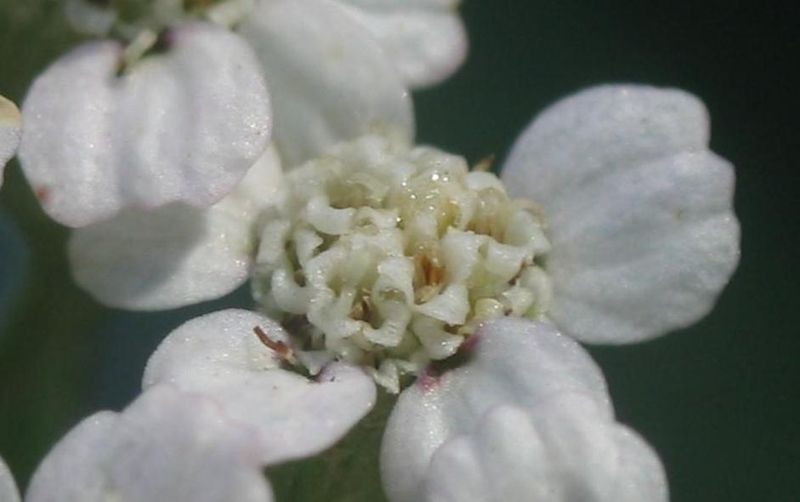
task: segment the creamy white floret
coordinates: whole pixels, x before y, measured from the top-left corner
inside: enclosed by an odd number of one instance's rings
[[[401,373],[418,373],[428,362],[451,357],[482,321],[507,315],[537,318],[546,312],[550,298],[549,280],[539,264],[549,248],[542,220],[529,201],[511,200],[495,174],[469,170],[465,159],[428,147],[411,148],[380,136],[370,136],[335,148],[331,153],[290,172],[275,210],[265,218],[253,284],[256,298],[268,313],[290,326],[301,348],[366,366],[380,384],[397,392]]]

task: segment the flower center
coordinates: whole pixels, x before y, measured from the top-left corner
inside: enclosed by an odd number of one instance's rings
[[[286,325],[301,350],[297,357],[312,373],[327,359],[337,358],[365,366],[379,384],[396,393],[401,374],[418,374],[430,361],[450,358],[483,321],[507,315],[538,317],[546,312],[550,296],[549,280],[539,264],[550,246],[543,232],[543,224],[530,201],[509,199],[499,179],[489,172],[469,171],[465,159],[428,147],[408,148],[382,137],[370,136],[337,147],[329,154],[288,173],[279,201],[263,227],[253,283],[255,297],[265,311]]]

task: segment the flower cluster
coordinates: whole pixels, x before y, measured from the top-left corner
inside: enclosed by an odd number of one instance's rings
[[[27,492],[28,501],[65,500],[269,501],[273,496],[263,468],[325,452],[367,415],[384,389],[396,402],[386,424],[380,455],[384,492],[391,502],[529,500],[659,501],[669,498],[665,475],[656,453],[633,431],[616,421],[603,374],[578,342],[620,344],[646,340],[695,322],[709,311],[738,263],[740,230],[732,209],[733,167],[708,149],[709,121],[701,101],[681,91],[634,85],[599,86],[568,97],[541,113],[520,135],[498,175],[434,147],[414,145],[409,89],[441,82],[463,62],[466,44],[463,28],[451,0],[300,0],[154,1],[128,11],[121,2],[68,1],[65,13],[76,29],[109,39],[86,43],[55,62],[37,78],[22,106],[23,132],[15,106],[0,101],[0,161],[4,163],[18,146],[20,163],[42,206],[55,220],[74,228],[68,250],[75,281],[104,304],[135,310],[169,309],[220,297],[250,281],[255,307],[214,312],[191,320],[167,336],[146,365],[141,396],[121,413],[101,412],[83,421],[57,444],[38,469]],[[0,499],[17,500],[16,487],[0,462]]]

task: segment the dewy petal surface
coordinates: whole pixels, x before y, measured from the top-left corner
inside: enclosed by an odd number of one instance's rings
[[[178,201],[201,207],[209,206],[230,192],[264,150],[269,140],[271,121],[267,91],[261,68],[248,44],[236,35],[210,24],[196,23],[173,28],[165,36],[167,52],[147,56],[129,66],[121,76],[117,76],[122,48],[117,42],[105,41],[84,44],[55,62],[36,79],[22,107],[26,125],[19,154],[24,172],[46,211],[57,221],[76,228],[107,219],[126,207],[149,209]]]
[[[253,228],[259,209],[274,198],[281,180],[280,164],[274,149],[268,149],[233,192],[206,210],[177,203],[149,211],[128,209],[110,220],[75,230],[69,240],[68,251],[72,272],[76,282],[102,303],[115,307],[139,310],[169,309],[216,298],[228,293],[245,282],[249,276],[256,245]]]
[[[434,455],[427,475],[424,500],[432,502],[488,502],[495,501],[522,502],[534,500],[538,502],[583,501],[630,502],[668,500],[665,475],[657,456],[644,441],[626,427],[609,420],[598,419],[594,402],[580,394],[566,394],[547,401],[530,410],[511,405],[494,408],[483,416],[472,431],[449,439]]]
[[[262,343],[254,333],[254,328],[259,327],[274,342],[288,343],[288,336],[277,323],[256,313],[242,310],[224,310],[191,320],[170,334],[152,356],[145,371],[144,382],[145,389],[160,382],[168,382],[186,391],[204,395],[214,400],[226,415],[252,429],[252,442],[259,450],[260,460],[266,465],[313,455],[331,446],[371,409],[375,401],[375,388],[371,379],[361,369],[337,363],[329,364],[314,381],[280,368],[280,356]]]
[[[708,313],[739,261],[739,228],[732,206],[734,177],[732,165],[708,150],[709,132],[707,112],[700,101],[683,91],[626,85],[591,88],[556,104],[537,117],[516,142],[501,176],[513,195],[530,197],[543,207],[552,248],[545,266],[553,283],[553,302],[549,315],[567,333],[585,342],[622,343],[646,340],[692,323]]]
[[[2,458],[0,456],[0,502],[19,502],[20,499],[18,490],[12,474]]]
[[[339,0],[349,13],[367,28],[379,42],[408,86],[412,88],[418,88],[433,85],[446,79],[463,63],[466,56],[468,43],[465,29],[458,12],[458,0],[422,0],[398,2],[394,0]]]
[[[471,358],[467,363],[436,378],[424,376],[402,393],[389,419],[383,441],[381,460],[382,477],[387,494],[393,502],[422,500],[425,481],[436,451],[449,440],[463,434],[471,434],[480,424],[486,414],[500,407],[512,405],[528,411],[536,409],[549,400],[566,393],[580,393],[593,403],[592,420],[612,421],[613,415],[604,379],[599,368],[575,341],[558,333],[550,324],[508,318],[487,323],[476,332],[477,345],[471,349]]]
[[[26,498],[30,502],[137,502],[141,501],[168,502],[222,502],[232,500],[247,502],[268,502],[272,500],[271,490],[261,472],[249,440],[249,431],[227,419],[211,400],[185,394],[168,386],[159,386],[146,391],[122,413],[100,412],[82,421],[53,448],[34,474]]]
[[[382,131],[399,135],[409,141],[413,135],[413,112],[408,91],[381,48],[368,31],[349,16],[335,3],[316,0],[273,0],[261,2],[237,30],[252,44],[264,66],[272,98],[275,117],[275,140],[287,167],[293,167],[304,161],[317,156],[334,144],[361,136],[369,132]]]
[[[0,186],[2,186],[3,178],[3,169],[10,158],[14,156],[20,140],[21,132],[21,118],[20,113],[15,104],[1,95],[0,96]]]

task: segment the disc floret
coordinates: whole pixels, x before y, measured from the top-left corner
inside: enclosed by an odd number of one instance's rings
[[[253,282],[256,298],[268,313],[288,326],[301,350],[297,356],[313,374],[326,360],[337,358],[365,366],[380,384],[396,393],[401,373],[418,374],[430,361],[450,358],[482,321],[509,315],[536,318],[546,313],[550,297],[549,281],[540,264],[549,248],[542,220],[531,201],[510,199],[498,178],[490,172],[470,171],[464,159],[427,146],[411,148],[380,136],[369,136],[334,149],[327,155],[288,173],[278,205],[265,219]]]

